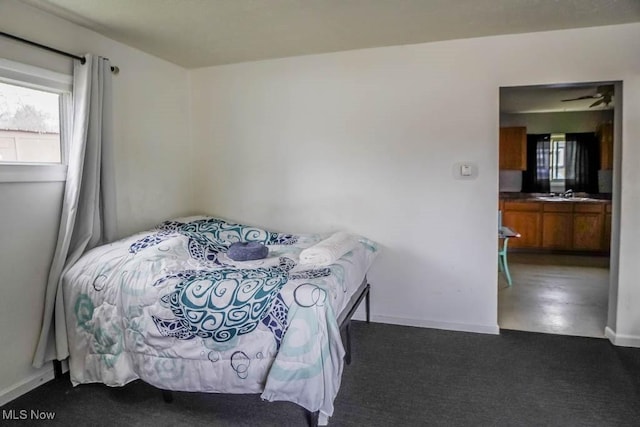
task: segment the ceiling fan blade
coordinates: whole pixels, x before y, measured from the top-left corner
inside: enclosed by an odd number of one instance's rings
[[[583,96],[575,98],[569,99],[563,99],[562,102],[571,101],[581,100],[588,99],[595,99],[599,97],[593,95],[589,95],[587,96]]]
[[[599,100],[590,105],[589,108],[597,106],[602,104],[606,101],[603,99],[599,99]]]

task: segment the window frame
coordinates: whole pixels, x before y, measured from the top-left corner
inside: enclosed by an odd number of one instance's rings
[[[0,162],[0,183],[15,182],[57,182],[66,180],[68,152],[68,132],[70,131],[71,117],[72,89],[73,79],[71,75],[64,74],[45,69],[0,58],[0,82],[23,87],[59,94],[60,145],[61,163],[19,162]]]

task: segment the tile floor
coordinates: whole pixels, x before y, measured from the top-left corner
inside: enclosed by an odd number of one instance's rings
[[[509,262],[513,283],[512,287],[508,286],[503,274],[499,273],[498,292],[498,323],[500,328],[557,334],[603,338],[606,324],[608,305],[609,279],[608,257],[564,255],[509,253]]]

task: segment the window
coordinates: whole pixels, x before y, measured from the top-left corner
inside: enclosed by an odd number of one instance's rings
[[[560,181],[564,182],[566,176],[565,169],[565,159],[566,145],[565,134],[551,134],[550,151],[550,173],[551,181]]]
[[[0,162],[61,163],[60,124],[60,94],[4,83],[0,81]]]
[[[571,188],[574,192],[598,193],[599,146],[598,141],[594,132],[584,132],[582,133],[528,134],[527,139],[527,169],[523,174],[523,191],[532,193],[541,192],[563,192]]]
[[[69,106],[71,102],[71,76],[57,73],[39,68],[0,59],[0,182],[27,181],[57,181],[64,180],[66,175],[66,132],[69,127],[66,123],[69,116]]]

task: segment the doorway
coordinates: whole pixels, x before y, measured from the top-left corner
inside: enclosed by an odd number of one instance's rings
[[[613,156],[614,128],[619,125],[620,99],[615,99],[616,89],[621,93],[621,82],[583,83],[500,88],[500,124],[501,128],[499,202],[502,224],[521,234],[520,238],[509,240],[508,263],[512,278],[512,285],[508,285],[505,275],[498,274],[498,324],[499,328],[558,334],[604,338],[607,324],[610,277],[611,220],[616,189],[613,184],[614,168]],[[510,139],[502,135],[522,135]]]

